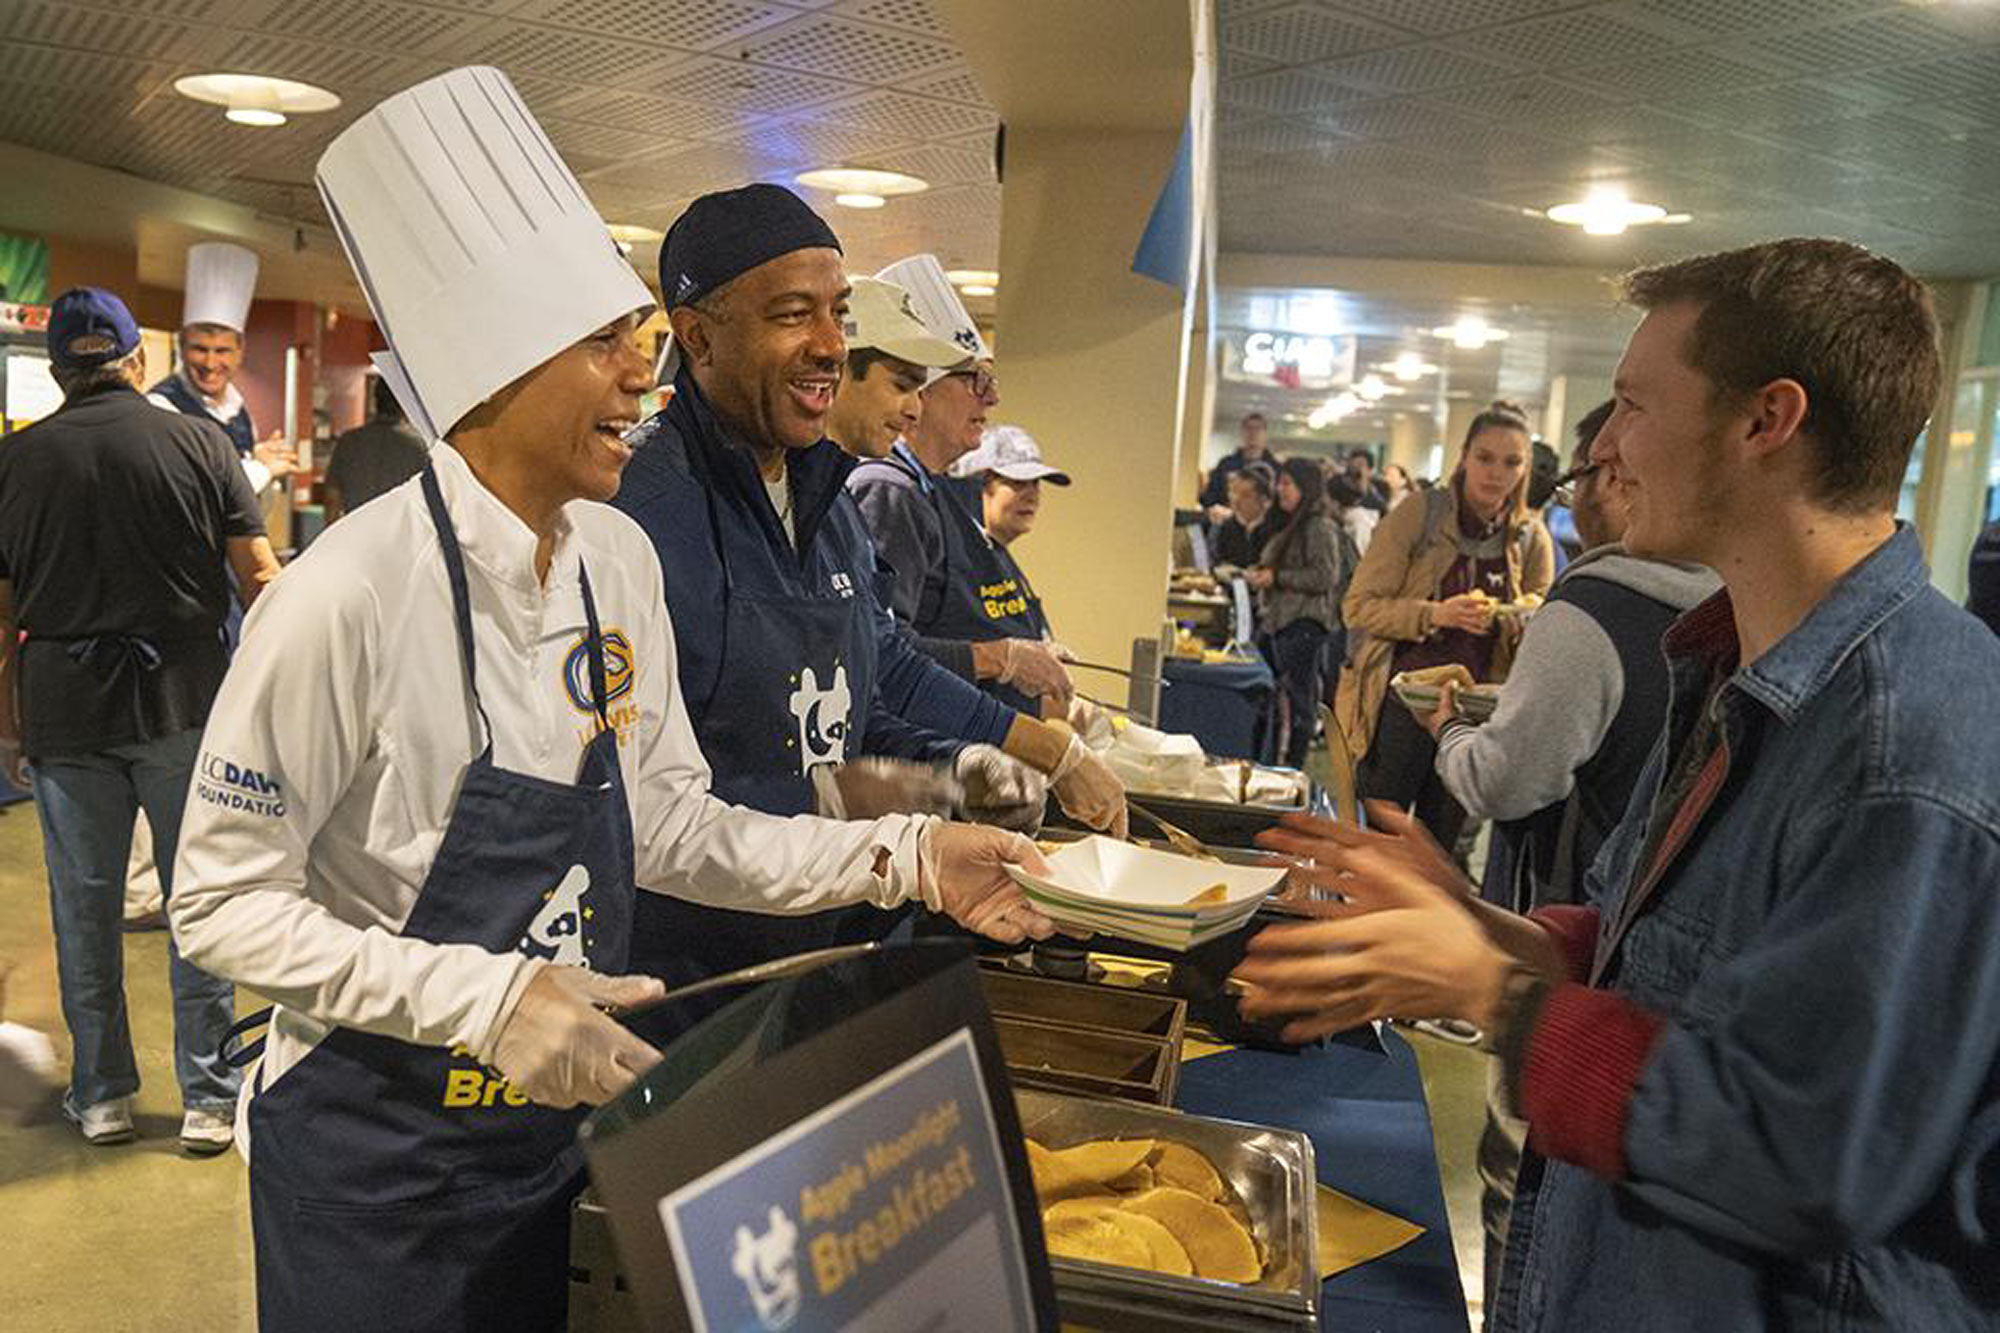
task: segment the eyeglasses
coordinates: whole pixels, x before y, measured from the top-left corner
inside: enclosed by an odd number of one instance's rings
[[[984,367],[979,367],[974,369],[948,372],[943,378],[965,378],[970,381],[969,388],[976,398],[984,402],[997,402],[997,379],[991,369]]]
[[[1590,461],[1579,465],[1562,474],[1555,480],[1552,496],[1552,501],[1567,507],[1573,507],[1574,493],[1577,486],[1599,472],[1604,465],[1598,462]]]

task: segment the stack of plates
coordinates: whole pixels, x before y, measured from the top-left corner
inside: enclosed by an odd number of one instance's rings
[[[1147,943],[1164,949],[1183,951],[1240,929],[1284,879],[1284,867],[1241,866],[1195,859],[1093,835],[1049,855],[1050,874],[1042,878],[1013,865],[1007,869],[1029,898],[1058,924]]]

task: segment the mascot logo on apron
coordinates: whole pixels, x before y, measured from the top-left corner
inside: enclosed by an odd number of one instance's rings
[[[838,763],[844,761],[852,701],[845,666],[836,664],[829,688],[821,689],[814,669],[808,665],[794,681],[796,688],[787,701],[798,731],[797,744],[802,775],[821,765]]]
[[[519,953],[560,966],[588,966],[588,950],[595,940],[587,934],[594,913],[583,900],[591,884],[587,868],[579,864],[571,867],[560,883],[548,892],[542,906],[530,923],[517,947]]]

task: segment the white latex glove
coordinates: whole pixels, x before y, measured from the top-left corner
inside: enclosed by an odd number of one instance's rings
[[[1113,741],[1115,732],[1109,711],[1079,695],[1070,706],[1067,719],[1071,727],[1090,749],[1097,750],[1108,747]]]
[[[608,976],[577,967],[543,965],[524,989],[495,1046],[494,1067],[531,1102],[558,1108],[601,1104],[615,1097],[662,1058],[657,1050],[620,1025],[605,1012],[644,1003],[664,995],[664,983],[654,977]]]
[[[1064,755],[1050,777],[1061,807],[1072,817],[1093,828],[1123,840],[1128,834],[1128,819],[1123,785],[1104,760],[1086,746],[1079,737],[1072,735]]]
[[[990,745],[978,744],[968,746],[959,754],[953,768],[964,791],[961,811],[967,819],[1032,835],[1040,828],[1046,805],[1048,782],[1046,776]]]
[[[817,814],[833,819],[872,819],[891,814],[951,814],[964,795],[958,778],[943,766],[881,757],[871,757],[813,768],[812,779],[817,799]]]
[[[950,917],[973,932],[1010,945],[1054,934],[1054,924],[1024,896],[1003,867],[1012,862],[1040,876],[1051,871],[1034,843],[1020,834],[972,824],[934,824],[925,829],[919,845],[919,894],[927,907]]]
[[[998,680],[1032,697],[1054,697],[1065,711],[1075,693],[1073,684],[1056,646],[1043,641],[1024,639],[1007,639],[1005,643],[1005,656]]]

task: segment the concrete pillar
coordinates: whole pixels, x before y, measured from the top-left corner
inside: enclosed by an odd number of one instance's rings
[[[996,363],[1003,398],[995,419],[1025,426],[1073,477],[1073,487],[1046,492],[1037,530],[1016,550],[1060,637],[1086,659],[1123,664],[1134,637],[1157,635],[1163,615],[1178,475],[1176,445],[1181,413],[1180,376],[1189,341],[1184,294],[1130,271],[1134,243],[1178,146],[1179,134],[1030,129],[1009,132],[1007,178],[1003,191],[999,325],[1006,350]]]
[[[1394,463],[1402,467],[1414,479],[1424,474],[1430,450],[1437,438],[1433,417],[1414,412],[1398,412],[1391,419],[1389,440],[1383,463]]]
[[[1212,15],[1207,1],[1074,0],[938,0],[933,9],[952,31],[1006,128],[1002,197],[997,371],[1002,399],[993,419],[1025,426],[1075,481],[1071,488],[1046,490],[1038,527],[1015,550],[1061,638],[1087,660],[1124,664],[1136,637],[1157,638],[1164,617],[1175,498],[1192,494],[1191,466],[1181,460],[1180,436],[1206,390],[1190,381],[1190,365],[1203,357],[1191,338],[1196,295],[1132,272],[1134,254],[1177,156],[1199,66],[1212,90]],[[1195,149],[1197,241],[1213,208],[1205,142]],[[1086,688],[1101,695],[1119,688],[1115,681],[1086,677]]]

